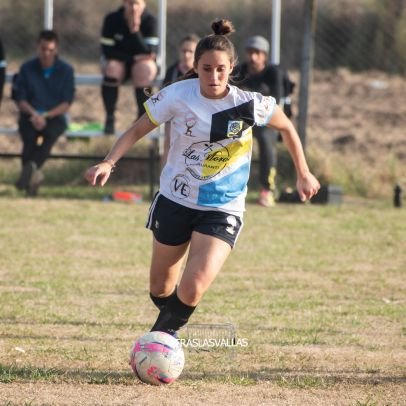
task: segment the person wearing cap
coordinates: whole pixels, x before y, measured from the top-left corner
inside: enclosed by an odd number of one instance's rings
[[[157,19],[146,9],[146,0],[123,0],[120,8],[106,15],[103,24],[101,38],[102,66],[103,80],[101,91],[106,116],[104,130],[104,134],[115,134],[115,113],[119,92],[119,87],[122,83],[131,78],[134,89],[134,95],[137,103],[138,117],[145,113],[144,103],[148,97],[144,91],[145,87],[150,87],[157,74],[156,56],[159,40],[157,33]]]
[[[245,44],[245,53],[246,61],[237,66],[234,76],[236,85],[242,89],[261,93],[268,96],[273,96],[279,104],[284,94],[284,83],[287,79],[286,73],[284,74],[279,66],[268,64],[268,57],[270,48],[268,40],[261,36],[257,35],[248,38]],[[261,127],[255,126],[253,129],[253,135],[257,139],[258,143],[260,167],[260,180],[261,188],[258,202],[261,206],[268,207],[275,205],[276,191],[275,181],[276,173],[276,152],[275,143],[278,137],[278,133],[266,127]]]

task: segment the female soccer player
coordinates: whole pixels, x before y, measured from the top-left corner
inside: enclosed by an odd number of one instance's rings
[[[150,273],[150,297],[161,312],[151,330],[163,331],[176,336],[177,330],[187,323],[194,310],[214,280],[231,251],[241,231],[252,149],[252,125],[269,126],[280,132],[294,162],[297,174],[297,189],[302,200],[310,199],[319,189],[319,183],[309,170],[299,138],[291,122],[276,104],[273,97],[241,90],[229,83],[230,76],[236,61],[234,46],[226,35],[234,31],[232,24],[227,19],[212,23],[213,34],[200,39],[195,52],[194,69],[198,77],[177,82],[161,90],[145,103],[146,111],[116,142],[102,162],[88,169],[85,176],[91,185],[105,184],[118,160],[129,150],[132,145],[160,124],[171,121],[170,146],[167,161],[160,177],[160,188],[151,205],[146,226],[153,231],[153,246]],[[178,277],[186,254],[186,264],[178,286]]]

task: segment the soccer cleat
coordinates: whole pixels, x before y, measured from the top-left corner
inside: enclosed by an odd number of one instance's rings
[[[108,135],[115,134],[115,121],[114,116],[110,116],[110,115],[106,117],[104,129],[104,134]]]
[[[36,169],[36,165],[34,162],[30,161],[26,163],[25,163],[23,167],[19,178],[15,184],[16,188],[20,190],[23,190],[28,188],[31,181],[32,176]]]
[[[263,189],[260,191],[260,195],[258,200],[258,204],[264,207],[271,207],[275,206],[275,200],[273,192],[269,190]]]

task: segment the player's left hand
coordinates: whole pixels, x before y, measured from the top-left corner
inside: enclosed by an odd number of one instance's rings
[[[93,186],[97,185],[98,183],[101,187],[105,185],[112,171],[112,166],[108,163],[110,162],[102,162],[89,168],[87,170],[85,173],[85,179]]]
[[[312,173],[308,172],[303,176],[299,177],[297,181],[297,189],[299,196],[302,201],[310,200],[313,196],[317,194],[320,188],[320,183]]]

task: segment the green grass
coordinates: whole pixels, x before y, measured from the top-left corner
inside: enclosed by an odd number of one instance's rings
[[[248,339],[249,346],[224,351],[196,352],[186,350],[187,361],[182,380],[187,385],[197,382],[214,382],[231,385],[250,386],[267,380],[283,388],[297,389],[326,388],[338,382],[348,385],[353,382],[398,382],[404,374],[405,356],[404,350],[405,320],[406,213],[382,201],[349,200],[340,206],[279,205],[269,211],[248,203],[244,228],[237,245],[214,284],[193,316],[192,323],[233,323],[238,337]],[[157,314],[148,297],[148,268],[150,259],[151,235],[144,227],[148,206],[147,197],[140,204],[106,203],[100,198],[106,192],[81,186],[69,188],[61,195],[60,188],[47,187],[39,199],[27,199],[15,194],[10,186],[3,186],[0,195],[0,383],[33,381],[131,385],[133,378],[127,366],[128,350],[136,336],[148,330]]]

